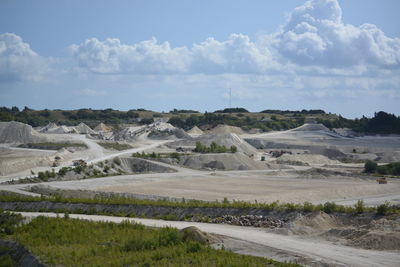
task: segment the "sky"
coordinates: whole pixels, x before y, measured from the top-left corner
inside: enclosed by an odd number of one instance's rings
[[[398,15],[400,1],[396,0],[270,0],[202,1],[186,0],[106,1],[0,0],[0,106],[42,109],[110,108],[124,110],[143,108],[158,111],[168,111],[175,108],[211,111],[229,107],[231,90],[231,106],[256,111],[267,109],[299,110],[304,109],[319,109],[349,117],[373,116],[374,112],[383,110],[400,116],[400,19]]]

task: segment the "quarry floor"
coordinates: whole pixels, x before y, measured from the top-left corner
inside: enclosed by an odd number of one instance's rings
[[[221,200],[226,197],[230,200],[237,200],[265,202],[277,201],[282,202],[303,203],[307,201],[314,203],[322,203],[333,200],[338,203],[352,205],[360,199],[364,200],[366,205],[376,205],[388,200],[393,204],[400,204],[400,179],[389,179],[388,184],[378,184],[375,180],[363,178],[334,176],[322,178],[303,177],[295,170],[286,171],[272,170],[237,171],[219,171],[215,172],[207,171],[201,171],[179,168],[177,173],[160,173],[128,175],[69,181],[61,181],[49,182],[40,184],[58,189],[99,191],[106,192],[131,193],[141,195],[152,195],[166,197],[204,200],[208,201]],[[26,193],[23,189],[29,187],[31,184],[18,184],[14,185],[1,185],[0,190],[5,190]],[[309,167],[298,167],[304,169]]]

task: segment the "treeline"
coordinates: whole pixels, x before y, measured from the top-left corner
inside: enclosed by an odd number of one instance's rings
[[[349,128],[357,132],[365,133],[384,134],[400,134],[400,116],[396,116],[382,111],[375,113],[373,118],[368,118],[364,116],[360,119],[356,119],[352,120],[344,118],[340,116],[335,120],[327,120],[317,119],[317,122],[324,124],[327,127],[331,129],[334,128]]]
[[[154,121],[150,118],[140,119],[139,111],[145,111],[143,110],[137,110],[121,111],[110,109],[99,110],[85,109],[73,110],[69,111],[63,110],[34,110],[27,107],[20,111],[17,107],[8,108],[6,107],[0,107],[0,121],[17,121],[28,124],[34,127],[40,126],[44,126],[50,122],[54,122],[59,124],[71,126],[83,122],[93,127],[97,125],[100,121],[109,124],[115,124],[139,122],[145,124]]]
[[[188,130],[195,126],[207,128],[211,127],[212,128],[220,124],[223,124],[240,127],[245,130],[248,130],[256,128],[263,131],[280,130],[285,130],[293,128],[300,126],[304,124],[305,118],[303,117],[289,118],[270,120],[264,120],[254,116],[248,116],[244,114],[240,113],[235,115],[231,114],[211,113],[205,113],[200,115],[180,116],[174,116],[170,118],[168,122],[174,126],[187,130]]]
[[[173,114],[186,113],[201,113],[198,111],[193,110],[179,109],[174,109],[169,112],[169,113]]]
[[[382,175],[391,175],[400,176],[400,162],[395,162],[383,165],[378,165],[377,163],[370,160],[369,160],[365,163],[364,167],[364,171],[367,173],[376,173]]]
[[[217,110],[213,112],[215,113],[248,113],[249,111],[247,109],[243,108],[235,107],[237,108],[226,108],[222,110]]]
[[[229,148],[229,149],[222,145],[219,145],[214,142],[213,141],[209,147],[205,145],[200,142],[196,142],[196,146],[194,150],[193,150],[194,152],[203,153],[224,153],[228,152],[235,153],[237,152],[237,147],[233,145]]]
[[[300,111],[282,110],[278,110],[268,109],[260,112],[261,113],[279,114],[281,115],[290,114],[309,114],[307,115],[316,114],[326,114],[324,110],[318,109],[312,110],[314,109],[308,110],[306,110],[304,109]]]

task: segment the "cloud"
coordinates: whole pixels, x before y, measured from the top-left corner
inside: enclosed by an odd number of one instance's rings
[[[22,38],[15,34],[11,33],[0,34],[0,81],[36,80],[40,80],[42,76],[48,69],[48,63],[46,59],[40,56],[31,49],[29,45],[22,40]]]
[[[385,68],[398,68],[400,65],[400,38],[388,38],[377,26],[370,24],[364,24],[358,27],[352,25],[344,24],[342,20],[342,11],[337,0],[312,0],[307,2],[302,6],[298,7],[290,14],[289,19],[283,27],[281,32],[276,35],[273,45],[282,56],[290,61],[300,65],[316,65],[331,68],[342,68],[360,65],[368,65],[377,66]]]
[[[263,47],[254,42],[252,42],[248,36],[241,34],[231,34],[228,40],[221,42],[212,38],[209,38],[205,41],[199,44],[194,45],[191,50],[193,58],[192,69],[193,72],[209,73],[213,74],[220,73],[262,73],[264,72],[273,65],[272,55],[267,47]]]
[[[159,44],[155,38],[132,45],[121,44],[120,39],[108,39],[101,41],[95,38],[89,39],[78,45],[73,45],[69,47],[73,55],[77,61],[80,68],[94,73],[111,74],[131,73],[138,74],[165,74],[198,73],[214,74],[223,73],[251,73],[264,72],[268,67],[272,60],[268,48],[259,46],[247,36],[242,34],[232,34],[227,41],[220,41],[210,38],[199,44],[195,44],[190,48],[184,47],[171,48],[170,44],[166,42]]]
[[[189,52],[186,47],[176,48],[171,48],[170,44],[166,42],[159,44],[155,38],[132,45],[121,44],[120,39],[108,39],[101,41],[95,38],[86,40],[82,44],[69,46],[73,55],[77,61],[80,68],[84,69],[91,72],[106,74],[132,73],[141,74],[162,74],[186,72],[189,60]]]
[[[291,12],[287,22],[282,26],[280,31],[274,34],[260,36],[256,41],[252,41],[249,36],[242,34],[231,34],[227,40],[221,41],[211,38],[188,47],[172,47],[168,42],[158,43],[155,38],[130,45],[121,43],[120,39],[108,39],[101,41],[95,38],[89,39],[78,45],[72,45],[70,49],[80,68],[89,72],[107,74],[215,74],[231,73],[244,74],[269,74],[273,72],[290,72],[341,75],[359,75],[374,72],[378,69],[398,69],[400,65],[400,38],[388,38],[377,26],[370,24],[364,24],[358,27],[344,23],[342,19],[342,10],[337,0],[311,0],[296,8]]]

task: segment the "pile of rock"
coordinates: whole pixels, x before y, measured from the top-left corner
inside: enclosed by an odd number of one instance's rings
[[[279,228],[283,226],[284,224],[285,223],[281,220],[274,218],[261,215],[246,215],[238,216],[228,215],[224,215],[224,216],[216,218],[211,220],[212,223],[233,224],[233,225],[246,226],[258,227],[269,228]]]

